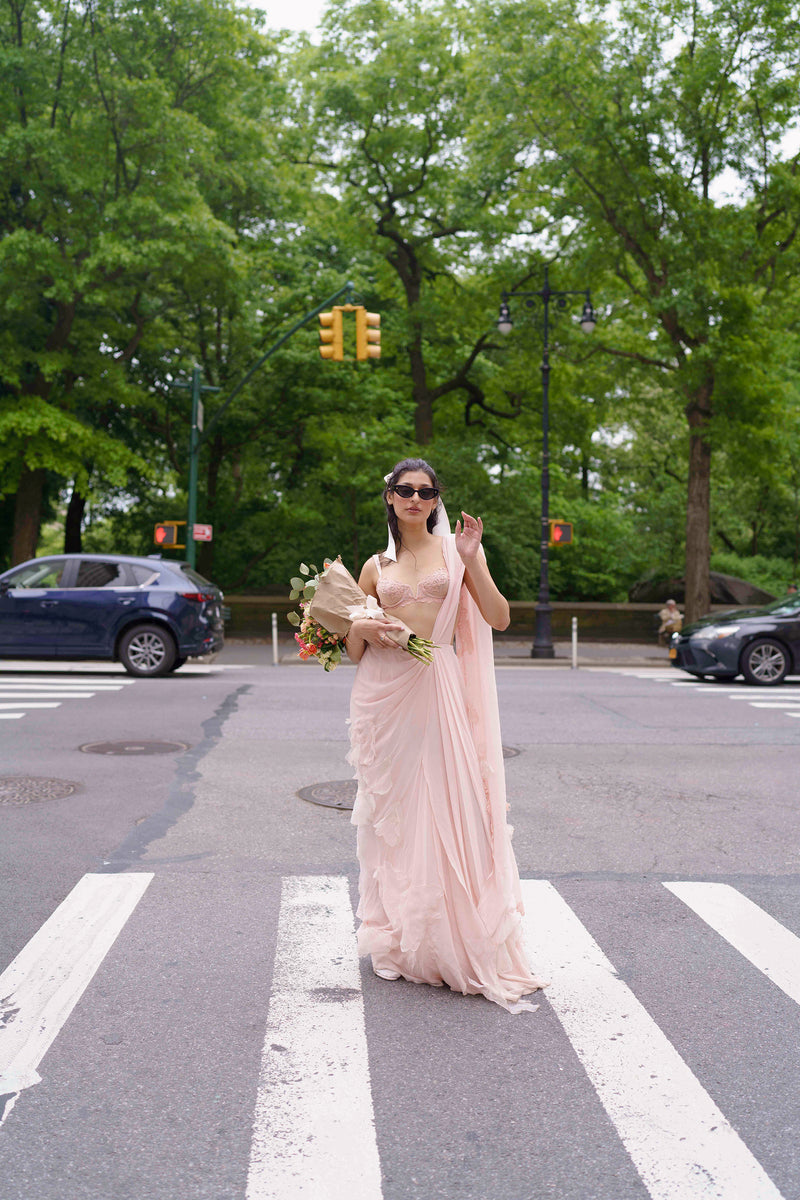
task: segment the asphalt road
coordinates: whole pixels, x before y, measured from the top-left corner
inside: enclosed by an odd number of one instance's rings
[[[511,1016],[479,998],[377,978],[351,961],[352,911],[357,875],[349,814],[303,801],[296,792],[317,782],[348,780],[346,715],[352,667],[325,676],[315,665],[270,667],[263,650],[237,653],[162,680],[134,680],[115,671],[0,670],[0,704],[53,703],[0,722],[0,776],[70,781],[77,788],[65,798],[0,804],[0,972],[0,1035],[0,1092],[6,1095],[0,1142],[1,1200],[293,1200],[306,1197],[357,1200],[596,1200],[800,1198],[800,716],[800,680],[774,690],[702,685],[660,668],[566,670],[522,665],[498,668],[507,775],[516,853],[526,887],[531,955],[553,980],[536,1013]],[[31,1034],[10,1066],[1,1054],[31,1011]],[[68,981],[42,1016],[35,1003],[59,969]],[[165,738],[187,748],[153,756],[132,748]],[[130,751],[122,756],[80,750],[97,742],[123,742]],[[95,694],[25,701],[22,691],[46,693],[52,688]],[[84,933],[100,910],[108,915],[108,930]],[[27,970],[23,983],[12,971],[16,955]]]

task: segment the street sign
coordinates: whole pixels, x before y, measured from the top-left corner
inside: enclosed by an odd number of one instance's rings
[[[205,524],[194,524],[193,529],[193,537],[194,541],[199,541],[210,542],[212,539],[212,526]]]

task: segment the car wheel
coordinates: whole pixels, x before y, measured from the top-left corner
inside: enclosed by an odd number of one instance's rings
[[[756,640],[746,647],[741,659],[742,672],[748,684],[774,686],[781,683],[788,672],[790,666],[788,653],[780,643],[766,638]]]
[[[119,649],[119,657],[128,673],[138,676],[159,676],[167,673],[172,669],[177,657],[177,651],[174,640],[168,630],[158,624],[138,625],[126,632],[121,641]]]
[[[175,660],[170,669],[171,673],[175,671],[181,667],[186,663],[187,659],[186,657],[179,657],[175,659]]]

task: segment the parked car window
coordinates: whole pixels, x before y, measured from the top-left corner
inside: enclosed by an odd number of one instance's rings
[[[134,564],[129,564],[129,568],[137,586],[142,587],[151,586],[159,579],[160,571],[151,567],[145,567]]]
[[[56,588],[61,587],[61,580],[63,571],[66,564],[62,562],[37,562],[27,564],[16,572],[6,577],[6,581],[11,588]]]
[[[102,561],[82,560],[79,567],[75,586],[81,588],[96,588],[120,586],[127,586],[128,580],[124,565],[108,561]]]

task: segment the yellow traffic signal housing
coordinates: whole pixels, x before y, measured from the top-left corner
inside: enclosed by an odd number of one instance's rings
[[[564,544],[573,544],[573,525],[568,522],[549,520],[549,543],[551,546]]]
[[[178,542],[178,527],[186,524],[186,521],[165,521],[155,525],[154,530],[154,542],[159,546],[168,547],[174,549],[185,548],[185,544]]]
[[[341,308],[336,308],[332,311],[319,313],[320,331],[320,354],[323,359],[335,361],[343,361],[343,321]]]
[[[380,325],[381,319],[380,314],[368,312],[362,307],[356,308],[356,359],[361,362],[370,359],[379,359],[381,355],[380,342],[381,338]]]

